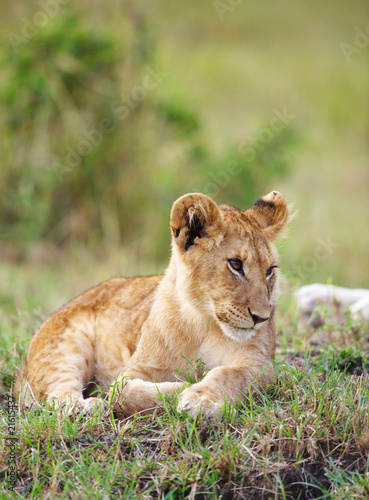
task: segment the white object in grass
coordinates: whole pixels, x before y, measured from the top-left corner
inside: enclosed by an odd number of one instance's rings
[[[342,309],[348,308],[353,317],[361,317],[366,320],[369,319],[369,289],[351,289],[332,285],[316,284],[312,284],[301,287],[297,290],[294,295],[301,313],[305,317],[310,317],[316,305],[325,304],[338,306]]]

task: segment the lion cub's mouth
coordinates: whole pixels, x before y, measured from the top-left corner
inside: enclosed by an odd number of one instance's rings
[[[244,342],[249,340],[257,333],[257,329],[254,327],[250,328],[246,328],[236,327],[229,324],[230,323],[219,322],[219,325],[226,336],[234,340],[240,341]]]

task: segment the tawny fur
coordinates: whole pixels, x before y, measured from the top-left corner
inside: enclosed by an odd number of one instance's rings
[[[194,414],[201,412],[214,416],[220,411],[225,401],[234,402],[246,398],[250,384],[264,388],[274,380],[273,363],[275,347],[274,309],[276,289],[278,256],[273,243],[287,223],[288,211],[283,195],[275,191],[257,201],[251,209],[244,211],[225,205],[218,206],[206,195],[195,193],[183,196],[172,207],[170,222],[172,234],[172,257],[164,275],[125,279],[117,278],[98,285],[65,305],[46,320],[31,341],[25,365],[18,375],[13,393],[24,402],[55,400],[58,405],[65,403],[89,410],[101,400],[83,397],[83,392],[91,381],[95,381],[105,392],[116,381],[109,395],[113,405],[127,415],[161,406],[162,402],[157,393],[170,394],[182,388],[177,373],[188,370],[188,360],[193,363],[201,358],[208,371],[203,380],[184,389],[179,396],[179,408]],[[241,272],[231,268],[230,259],[240,259],[243,265]]]

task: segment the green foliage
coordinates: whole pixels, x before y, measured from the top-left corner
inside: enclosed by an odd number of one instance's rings
[[[12,46],[7,46],[3,52],[3,64],[7,69],[0,90],[4,118],[0,137],[5,155],[3,166],[3,182],[0,188],[4,207],[1,212],[2,222],[8,230],[11,242],[26,242],[43,238],[58,244],[66,240],[86,240],[100,237],[104,232],[104,214],[119,201],[119,185],[125,185],[125,156],[128,162],[134,155],[132,148],[132,131],[136,129],[140,105],[131,107],[124,135],[118,128],[119,117],[114,112],[114,102],[119,99],[125,87],[129,89],[141,76],[142,67],[149,61],[142,61],[132,43],[117,42],[111,34],[98,32],[82,24],[81,18],[76,14],[59,14],[40,30],[15,54]],[[141,43],[143,35],[128,16],[125,29],[131,24],[137,38],[134,43]]]
[[[326,468],[326,476],[329,480],[331,484],[330,492],[324,488],[320,488],[323,495],[318,498],[332,500],[347,500],[356,499],[360,500],[369,497],[369,473],[361,474],[354,472],[348,472],[335,464],[333,460],[330,460],[329,468]]]
[[[177,370],[177,377],[184,382],[190,384],[200,382],[203,377],[206,373],[206,365],[202,359],[202,355],[198,360],[192,361],[181,355],[181,356],[187,363],[186,370],[184,371]]]
[[[325,350],[319,357],[316,364],[321,367],[323,370],[328,371],[332,369],[342,371],[346,373],[359,375],[369,373],[369,359],[362,351],[360,345],[352,345],[340,350],[334,347]]]
[[[246,147],[236,146],[231,147],[224,158],[212,165],[208,165],[207,172],[210,182],[208,194],[212,195],[215,188],[213,184],[217,184],[218,188],[215,192],[218,199],[221,195],[222,202],[232,204],[244,209],[252,205],[259,197],[263,195],[272,183],[288,174],[293,164],[292,153],[301,139],[297,130],[290,126],[285,126],[277,133],[273,133],[268,143],[256,138],[246,143]]]

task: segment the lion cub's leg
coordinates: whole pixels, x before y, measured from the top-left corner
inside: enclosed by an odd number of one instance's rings
[[[90,397],[86,399],[83,399],[82,392],[75,391],[71,391],[57,396],[50,394],[47,395],[46,401],[55,404],[55,408],[64,408],[67,413],[79,412],[80,411],[88,413],[92,413],[95,409],[101,412],[105,412],[109,406],[104,402],[104,400],[98,397]]]
[[[206,375],[202,381],[191,386],[183,391],[179,397],[179,401],[178,410],[187,412],[195,416],[201,413],[210,418],[214,417],[219,413],[226,402],[233,404],[245,400],[250,385],[265,387],[269,384],[273,383],[274,377],[274,370],[271,360],[269,364],[261,365],[260,366],[256,363],[248,367],[243,365],[217,367],[213,369]]]
[[[73,310],[67,315],[65,311],[56,314],[43,324],[31,341],[26,364],[20,372],[13,392],[16,397],[20,392],[20,400],[26,404],[36,400],[44,400],[50,402],[54,402],[57,407],[67,407],[71,410],[78,409],[90,411],[100,402],[95,398],[83,399],[83,391],[88,383],[93,379],[95,368],[95,338],[94,323],[88,314],[73,315]]]
[[[76,383],[76,379],[64,379],[62,384],[57,384],[53,387],[47,387],[51,391],[46,393],[45,394],[44,398],[40,398],[38,393],[35,394],[28,380],[22,379],[24,380],[18,380],[13,392],[19,396],[22,403],[28,408],[32,406],[40,399],[44,399],[49,403],[54,404],[56,408],[64,408],[68,413],[76,411],[84,411],[90,414],[96,407],[100,410],[106,410],[106,405],[101,398],[91,397],[83,399],[81,384]]]
[[[164,407],[160,394],[170,396],[181,388],[183,384],[178,382],[162,382],[156,383],[138,378],[131,379],[131,376],[120,376],[117,380],[110,392],[110,396],[109,401],[113,402],[113,407],[117,410],[122,412],[127,417],[137,412],[153,411],[155,409]]]
[[[84,400],[78,392],[70,392],[57,397],[53,397],[51,396],[47,398],[47,402],[54,403],[56,408],[63,408],[68,414],[81,411],[89,414],[96,410],[97,410],[101,413],[105,412],[108,408],[108,405],[101,398],[97,397],[90,397]]]

